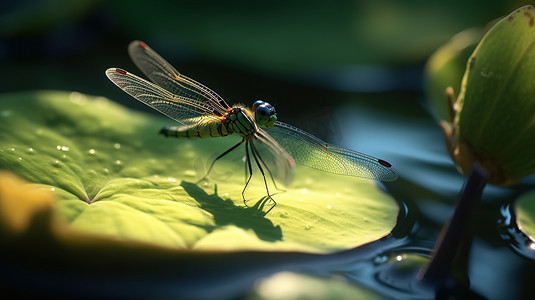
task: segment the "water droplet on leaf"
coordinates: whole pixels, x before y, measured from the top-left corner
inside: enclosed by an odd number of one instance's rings
[[[57,150],[66,152],[70,150],[71,149],[67,146],[65,146],[57,145],[56,148]]]

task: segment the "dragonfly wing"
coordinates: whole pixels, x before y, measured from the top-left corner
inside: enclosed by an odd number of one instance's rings
[[[115,84],[127,93],[136,99],[168,116],[184,125],[189,125],[198,124],[202,118],[205,121],[211,118],[218,120],[219,118],[213,114],[212,107],[208,106],[204,102],[193,99],[175,95],[169,91],[157,85],[128,72],[124,70],[116,68],[109,68],[106,72],[107,77]]]
[[[181,74],[171,65],[164,59],[147,45],[143,42],[139,41],[132,41],[128,47],[128,51],[132,59],[138,68],[152,81],[173,94],[195,100],[205,102],[222,115],[229,106],[219,95],[204,85],[188,77]]]
[[[310,134],[291,125],[280,122],[276,122],[274,126],[265,129],[278,143],[283,148],[294,158],[295,162],[324,171],[336,174],[353,176],[383,181],[391,181],[396,180],[398,176],[393,166],[383,160],[345,148],[329,144]]]
[[[255,151],[261,163],[273,177],[286,186],[289,186],[293,180],[294,175],[295,163],[292,157],[268,134],[263,130],[259,128],[257,132],[254,134],[253,145],[253,151]]]

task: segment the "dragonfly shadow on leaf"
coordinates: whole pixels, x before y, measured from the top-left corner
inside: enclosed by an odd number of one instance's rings
[[[270,206],[270,200],[267,196],[258,201],[253,207],[245,207],[237,206],[229,199],[225,200],[217,195],[217,185],[213,195],[207,194],[204,190],[194,183],[182,181],[181,185],[187,193],[201,205],[201,208],[207,211],[213,215],[216,227],[221,227],[229,225],[233,225],[245,230],[252,229],[259,239],[272,242],[282,240],[282,231],[279,225],[275,226],[270,219],[265,218],[266,213],[262,210],[266,206]]]

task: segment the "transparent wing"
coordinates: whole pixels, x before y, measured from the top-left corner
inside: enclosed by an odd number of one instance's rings
[[[201,120],[205,122],[210,119],[217,120],[221,119],[221,114],[215,115],[214,108],[205,102],[173,94],[169,91],[157,85],[128,72],[124,70],[116,68],[109,68],[106,72],[107,77],[116,85],[124,91],[136,99],[153,108],[184,125],[191,125],[198,124]]]
[[[262,164],[273,177],[286,186],[290,185],[293,180],[294,175],[295,163],[292,157],[268,134],[263,130],[259,128],[256,134],[255,132],[252,146],[254,151],[257,151],[258,156]],[[266,176],[270,176],[267,173]]]
[[[229,106],[219,95],[204,85],[188,77],[181,74],[165,60],[147,45],[143,42],[139,41],[134,41],[129,44],[128,50],[129,54],[136,65],[151,81],[177,96],[195,100],[206,103],[222,115]]]
[[[365,154],[341,147],[329,144],[310,134],[293,126],[280,122],[276,122],[274,126],[265,128],[265,129],[274,140],[292,156],[295,162],[324,171],[336,174],[353,176],[378,180],[383,181],[391,181],[396,180],[398,176],[393,166],[385,161]]]

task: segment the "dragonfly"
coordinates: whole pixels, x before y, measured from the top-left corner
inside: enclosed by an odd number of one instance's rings
[[[242,193],[243,205],[247,206],[245,193],[253,175],[253,167],[259,170],[262,176],[268,198],[273,204],[268,212],[277,204],[270,193],[266,177],[268,175],[276,188],[275,180],[287,186],[293,181],[296,163],[334,174],[351,176],[383,181],[395,181],[398,176],[394,167],[386,161],[372,156],[325,142],[309,133],[286,123],[278,121],[275,107],[262,100],[255,101],[251,108],[241,104],[229,106],[225,100],[208,87],[180,73],[170,64],[145,43],[141,41],[132,41],[128,47],[128,52],[135,65],[151,80],[149,81],[120,68],[108,68],[105,73],[112,82],[134,98],[174,120],[178,122],[179,126],[166,126],[159,132],[166,137],[191,139],[221,137],[237,134],[241,137],[240,141],[216,157],[212,162],[204,178],[208,176],[217,161],[245,144],[245,185]]]

